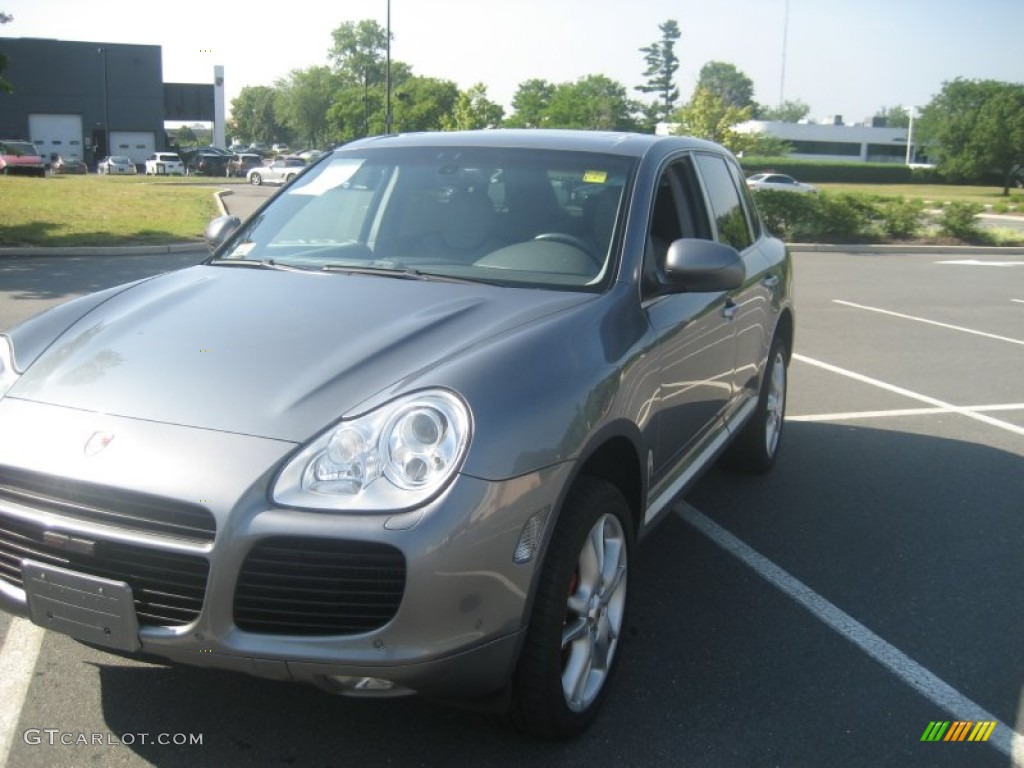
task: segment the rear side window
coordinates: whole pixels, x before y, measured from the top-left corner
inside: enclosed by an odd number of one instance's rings
[[[712,211],[712,217],[716,226],[718,240],[742,251],[749,247],[753,241],[753,234],[736,185],[725,159],[716,155],[698,154],[696,160]]]

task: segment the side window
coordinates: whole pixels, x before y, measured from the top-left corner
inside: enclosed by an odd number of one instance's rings
[[[718,233],[718,240],[742,251],[749,247],[754,240],[737,188],[724,158],[715,155],[697,154],[696,160],[706,191]]]
[[[711,239],[712,235],[692,158],[687,156],[674,161],[663,170],[656,189],[648,229],[643,276],[644,292],[650,295],[656,293],[663,271],[666,254],[671,243],[680,238]]]
[[[752,193],[746,184],[741,170],[737,164],[733,162],[728,162],[727,164],[733,179],[734,184],[740,192],[741,198],[747,213],[748,221],[755,240],[760,238],[762,234],[761,223],[753,197]]]

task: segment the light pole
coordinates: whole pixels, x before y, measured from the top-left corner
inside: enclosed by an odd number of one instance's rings
[[[913,155],[915,154],[913,151],[913,139],[914,113],[917,107],[911,106],[906,108],[909,116],[909,121],[907,141],[906,152],[906,165],[911,166]]]
[[[385,123],[385,134],[390,134],[392,131],[392,107],[391,103],[392,99],[391,66],[391,1],[387,0],[386,45],[386,100]]]
[[[104,145],[104,154],[109,155],[110,132],[109,123],[108,75],[107,56],[107,49],[100,46],[97,50],[103,59],[103,85]]]

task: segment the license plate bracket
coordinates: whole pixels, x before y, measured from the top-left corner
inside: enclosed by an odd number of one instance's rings
[[[41,626],[99,646],[125,651],[137,651],[142,647],[138,637],[139,626],[131,587],[125,582],[97,577],[23,558],[21,562],[23,582],[32,621]]]

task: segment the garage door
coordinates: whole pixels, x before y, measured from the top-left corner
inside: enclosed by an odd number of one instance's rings
[[[37,146],[41,155],[48,160],[51,155],[61,155],[65,157],[86,160],[83,149],[82,119],[80,115],[72,114],[29,114],[29,128],[31,141]]]
[[[111,131],[111,147],[110,154],[127,156],[137,164],[143,164],[148,157],[155,151],[155,132],[135,132]]]

